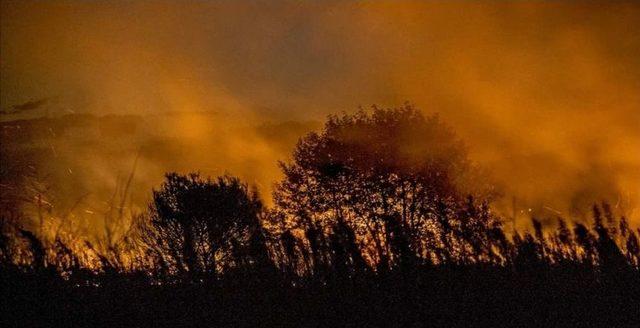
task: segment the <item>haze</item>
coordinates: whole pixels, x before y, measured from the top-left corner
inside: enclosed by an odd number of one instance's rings
[[[515,197],[517,210],[547,216],[582,216],[593,202],[607,200],[638,224],[640,220],[640,77],[640,6],[636,3],[494,3],[342,2],[178,2],[3,2],[0,26],[0,107],[3,121],[76,113],[136,115],[148,118],[167,113],[176,114],[151,130],[186,146],[180,165],[143,156],[136,179],[144,189],[161,181],[163,169],[191,169],[213,174],[232,172],[258,184],[268,199],[270,184],[279,177],[275,161],[286,159],[298,135],[287,134],[275,142],[255,127],[289,121],[320,122],[330,113],[355,111],[360,105],[401,106],[406,100],[428,113],[438,113],[467,142],[473,159],[486,168],[504,194],[496,206],[509,214]],[[104,157],[78,155],[68,141],[80,137],[72,135],[58,141],[60,147],[67,147],[66,157],[101,186],[82,185],[89,191],[104,187],[104,181],[113,181],[131,166],[141,139],[121,140],[129,155],[108,162],[89,160]],[[215,118],[206,120],[192,113],[215,112]],[[299,135],[318,126],[310,124],[296,130]],[[171,152],[156,156],[171,159]]]

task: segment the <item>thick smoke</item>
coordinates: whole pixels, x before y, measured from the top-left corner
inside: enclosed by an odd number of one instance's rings
[[[274,162],[287,154],[251,128],[234,129],[229,126],[251,126],[267,120],[322,120],[326,114],[373,104],[392,107],[410,101],[428,113],[437,112],[468,142],[474,159],[488,167],[505,194],[499,207],[506,213],[521,211],[543,216],[584,216],[591,202],[606,200],[638,222],[640,194],[640,35],[633,28],[640,20],[640,6],[633,3],[427,3],[397,2],[315,3],[285,2],[277,5],[257,2],[186,3],[2,2],[1,30],[1,109],[54,96],[57,102],[47,105],[48,115],[74,112],[135,114],[148,116],[168,112],[214,111],[224,118],[206,122],[181,114],[162,133],[173,133],[177,144],[189,145],[188,140],[201,140],[185,152],[181,168],[189,166],[196,170],[215,162],[232,173],[254,172],[254,179],[263,185],[277,177]],[[154,175],[166,167],[149,170],[159,162],[146,159],[139,171]],[[89,163],[103,179],[112,179],[113,173],[96,163]],[[222,147],[233,154],[213,158],[211,150]],[[31,117],[39,108],[12,117]],[[146,177],[155,182],[162,177]]]

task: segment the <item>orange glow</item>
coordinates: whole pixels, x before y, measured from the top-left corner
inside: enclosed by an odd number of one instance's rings
[[[258,186],[268,204],[272,183],[281,177],[276,161],[287,159],[298,137],[318,127],[327,114],[374,104],[397,106],[408,100],[429,113],[438,112],[468,144],[473,159],[488,169],[504,195],[495,207],[507,215],[521,211],[523,220],[528,215],[585,217],[591,203],[607,200],[640,225],[640,61],[640,35],[632,28],[640,19],[640,5],[633,3],[600,4],[552,3],[435,3],[427,2],[287,3],[275,5],[222,3],[166,3],[22,2],[2,1],[0,107],[4,111],[37,99],[47,99],[40,108],[2,116],[2,121],[76,113],[134,115],[125,119],[114,118],[115,126],[133,126],[111,130],[106,123],[86,122],[65,130],[54,126],[46,136],[23,143],[42,149],[39,170],[52,179],[54,217],[72,211],[78,231],[91,235],[102,231],[100,215],[106,211],[105,204],[130,171],[137,154],[141,154],[126,209],[131,212],[145,211],[151,188],[160,184],[164,171],[201,171],[204,175],[234,174]],[[81,206],[71,208],[84,195]]]

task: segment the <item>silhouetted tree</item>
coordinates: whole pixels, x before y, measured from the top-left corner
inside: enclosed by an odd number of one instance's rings
[[[268,265],[269,259],[261,226],[259,221],[262,209],[257,193],[249,191],[247,187],[236,178],[224,176],[216,180],[204,179],[194,173],[186,175],[171,173],[166,175],[166,180],[158,190],[153,191],[153,203],[150,210],[150,223],[145,239],[153,254],[157,255],[160,266],[172,273],[177,273],[195,279],[215,279],[224,268],[240,268],[244,266]]]
[[[459,258],[469,252],[473,253],[476,261],[489,259],[490,247],[486,234],[497,221],[487,210],[479,210],[477,215],[463,215],[464,211],[485,205],[467,204],[465,194],[475,193],[478,197],[488,199],[490,192],[486,189],[472,187],[471,178],[475,172],[467,157],[464,146],[450,129],[440,122],[437,116],[425,117],[410,105],[396,109],[383,109],[375,107],[369,112],[362,110],[353,115],[331,116],[321,133],[312,133],[301,139],[295,149],[292,164],[280,163],[285,178],[276,186],[275,197],[277,207],[291,226],[305,231],[314,255],[318,251],[318,234],[326,234],[339,224],[346,224],[354,233],[355,239],[371,246],[359,249],[380,272],[401,265],[431,262],[434,257],[441,262]]]

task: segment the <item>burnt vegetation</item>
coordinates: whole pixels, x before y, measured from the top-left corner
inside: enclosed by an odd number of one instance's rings
[[[3,192],[0,247],[3,326],[295,326],[562,326],[636,326],[640,317],[640,231],[615,214],[607,203],[593,205],[592,221],[586,223],[558,217],[552,226],[532,218],[531,231],[513,231],[502,224],[506,221],[489,209],[497,193],[468,159],[464,144],[435,116],[425,117],[409,105],[398,109],[375,109],[330,117],[321,132],[308,134],[298,142],[291,160],[280,164],[284,178],[274,186],[273,206],[264,206],[257,192],[235,177],[206,178],[198,174],[167,173],[165,182],[153,192],[147,212],[130,214],[122,213],[130,180],[123,183],[105,216],[104,238],[92,241],[65,227],[68,218],[62,215],[54,222],[44,223],[48,209],[42,189]],[[36,202],[38,217],[30,218],[20,210],[24,202]],[[30,230],[23,223],[30,219],[40,223]]]

